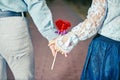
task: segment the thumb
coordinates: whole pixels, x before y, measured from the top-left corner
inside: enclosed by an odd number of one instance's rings
[[[50,48],[53,56],[55,56],[56,55],[56,51],[53,44],[52,46],[51,44]]]

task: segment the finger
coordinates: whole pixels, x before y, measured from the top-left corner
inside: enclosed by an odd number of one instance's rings
[[[55,40],[52,40],[51,42],[50,40],[48,46],[54,45],[55,44]]]
[[[54,46],[50,46],[51,52],[52,50],[52,55],[55,56],[56,54],[56,49],[55,51]]]
[[[64,52],[61,52],[61,54],[64,54]]]
[[[53,56],[55,56],[57,52],[55,52],[57,51],[53,49],[52,52]]]
[[[65,53],[65,57],[68,57],[67,53]]]
[[[61,51],[61,54],[65,54],[65,53]]]
[[[51,42],[47,45],[50,46],[54,44],[54,42]]]
[[[61,51],[61,54],[64,54],[65,57],[68,57],[68,54],[64,52]]]

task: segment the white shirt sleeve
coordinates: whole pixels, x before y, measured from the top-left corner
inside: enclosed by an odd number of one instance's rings
[[[49,41],[52,40],[58,36],[59,35],[54,32],[57,31],[54,25],[52,15],[50,10],[47,5],[45,0],[24,0],[28,7],[28,11],[34,22],[38,30],[42,35],[44,37]]]

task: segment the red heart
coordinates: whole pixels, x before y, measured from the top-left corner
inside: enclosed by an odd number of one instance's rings
[[[71,27],[71,23],[68,21],[62,20],[60,19],[55,22],[57,28],[59,32],[61,32],[65,31]]]

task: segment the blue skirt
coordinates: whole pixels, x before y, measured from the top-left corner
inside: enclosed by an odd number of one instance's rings
[[[120,41],[115,41],[113,40],[100,35],[97,35],[92,41],[90,45],[89,46],[88,53],[86,59],[86,60],[80,80],[120,80]]]

